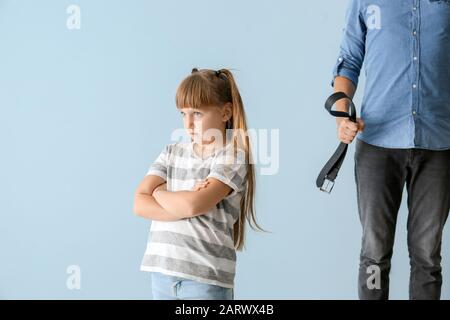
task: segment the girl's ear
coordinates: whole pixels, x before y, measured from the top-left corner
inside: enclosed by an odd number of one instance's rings
[[[222,120],[225,122],[226,122],[232,118],[232,108],[233,106],[231,102],[229,102],[224,105],[223,112]]]

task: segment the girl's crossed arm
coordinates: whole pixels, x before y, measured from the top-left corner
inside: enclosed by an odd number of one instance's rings
[[[169,212],[164,209],[155,199],[152,195],[154,191],[162,189],[166,181],[160,177],[155,175],[147,175],[139,185],[135,193],[134,210],[135,214],[139,216],[153,220],[162,221],[175,221],[180,220],[180,218]]]
[[[230,193],[233,189],[226,184],[214,178],[207,178],[207,184],[203,187],[193,191],[180,191],[172,192],[160,189],[156,189],[153,193],[153,196],[156,200],[164,209],[180,219],[193,217],[205,214],[208,211],[212,208]]]

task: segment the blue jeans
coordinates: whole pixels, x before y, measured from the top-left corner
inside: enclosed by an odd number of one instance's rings
[[[234,300],[234,290],[231,288],[227,288],[215,285],[203,283],[193,280],[167,275],[157,272],[151,272],[153,300]]]

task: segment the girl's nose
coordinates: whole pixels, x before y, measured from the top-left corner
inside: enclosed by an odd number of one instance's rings
[[[195,127],[194,126],[194,121],[192,117],[188,116],[185,121],[186,127],[191,128]]]

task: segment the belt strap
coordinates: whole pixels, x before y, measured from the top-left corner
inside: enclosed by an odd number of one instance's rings
[[[336,178],[347,153],[348,144],[341,142],[332,156],[323,168],[317,178],[316,183],[317,187],[322,191],[327,193],[331,193]],[[347,96],[344,92],[336,92],[329,97],[325,103],[325,108],[332,116],[337,117],[348,117],[351,121],[356,122],[356,108],[351,98]],[[343,99],[348,99],[350,102],[350,113],[339,111],[332,110],[333,105],[338,101]]]

